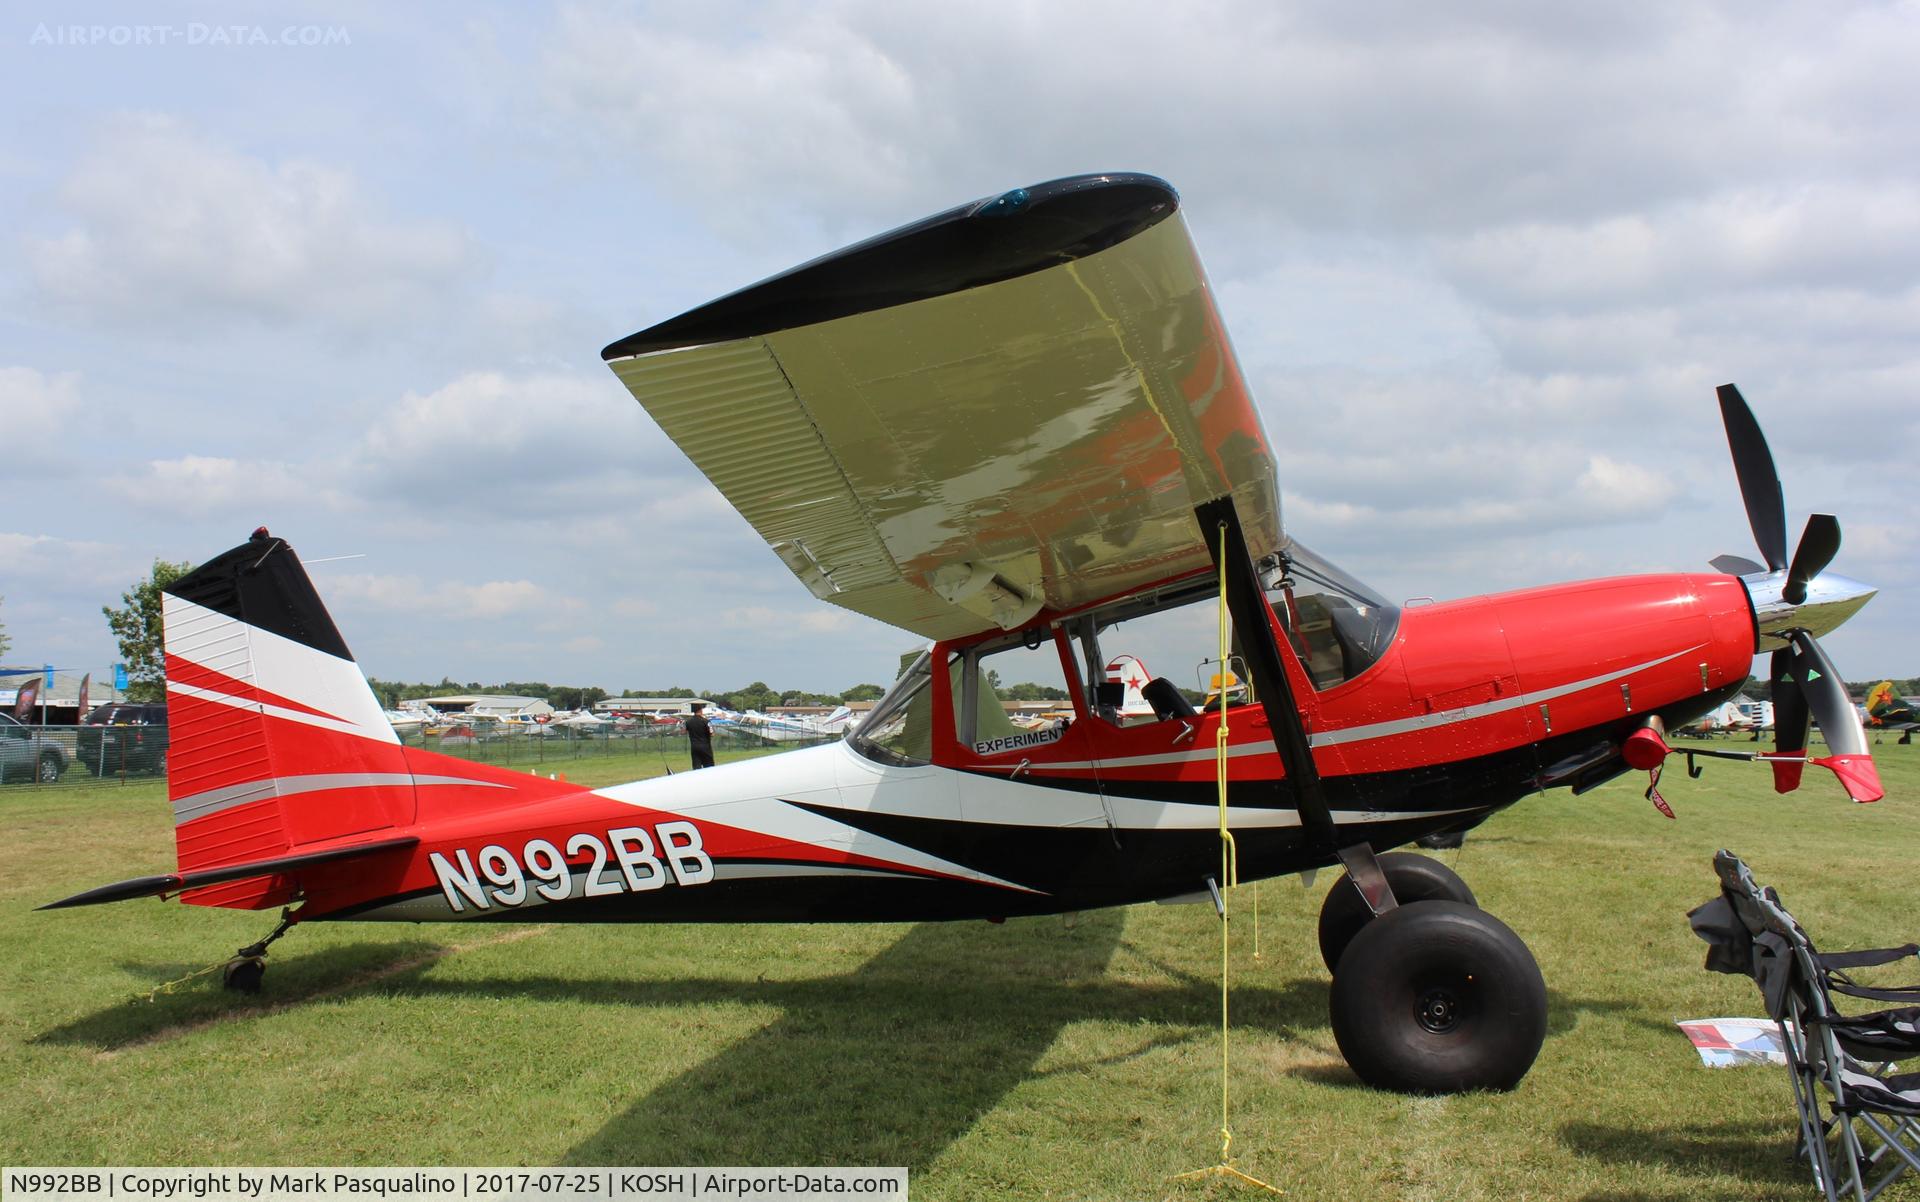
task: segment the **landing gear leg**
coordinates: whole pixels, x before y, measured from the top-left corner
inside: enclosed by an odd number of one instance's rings
[[[1320,914],[1318,936],[1323,958],[1330,972],[1336,970],[1346,949],[1363,928],[1390,911],[1391,907],[1433,900],[1445,900],[1475,907],[1475,895],[1460,877],[1438,860],[1406,852],[1394,852],[1375,857],[1366,845],[1341,851],[1340,855],[1349,872],[1329,890]],[[1377,908],[1374,903],[1381,890],[1386,893],[1389,909]],[[1376,893],[1368,896],[1369,879]]]
[[[222,977],[223,987],[232,991],[254,994],[260,992],[269,945],[283,936],[297,921],[292,908],[283,910],[280,922],[268,936],[257,942],[237,950],[236,955],[223,966]]]

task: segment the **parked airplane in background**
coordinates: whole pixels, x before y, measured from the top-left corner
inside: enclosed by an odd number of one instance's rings
[[[1752,732],[1755,728],[1754,719],[1735,702],[1729,701],[1695,721],[1678,728],[1673,733],[1683,737],[1703,737],[1719,734]]]
[[[1910,744],[1914,730],[1920,729],[1920,711],[1908,700],[1894,696],[1892,681],[1883,681],[1870,688],[1865,701],[1866,725],[1877,730],[1901,731],[1900,744]]]
[[[928,640],[859,728],[843,742],[610,788],[585,789],[400,745],[290,546],[263,530],[167,587],[164,603],[178,870],[78,893],[55,907],[175,894],[192,905],[297,909],[233,965],[232,983],[257,986],[266,944],[298,920],[917,921],[1052,913],[1213,892],[1234,882],[1223,825],[1242,881],[1343,864],[1318,924],[1336,1040],[1362,1081],[1419,1093],[1512,1087],[1532,1065],[1546,1031],[1547,991],[1528,947],[1437,860],[1382,852],[1429,833],[1464,830],[1539,789],[1590,786],[1665,756],[1662,731],[1712,711],[1735,694],[1764,650],[1779,714],[1776,788],[1795,788],[1805,762],[1829,767],[1856,801],[1882,796],[1858,718],[1817,640],[1873,594],[1825,569],[1839,547],[1838,523],[1816,515],[1789,561],[1782,498],[1764,438],[1736,389],[1721,388],[1720,405],[1763,566],[1560,584],[1400,610],[1283,530],[1274,458],[1169,185],[1149,176],[1070,178],[971,203],[830,255],[614,343],[602,353],[619,378],[817,596]],[[1096,705],[1118,624],[1188,605],[1230,614],[1232,671],[1249,687],[1220,712],[1201,712],[1159,677],[1141,688],[1152,713],[1127,718]],[[1069,683],[1071,719],[1026,731],[1011,724],[989,682],[1032,678],[1027,663],[1049,663]],[[1832,754],[1808,759],[1808,714],[1818,720]]]

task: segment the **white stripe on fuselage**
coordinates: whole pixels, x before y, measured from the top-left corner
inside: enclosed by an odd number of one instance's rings
[[[967,867],[791,804],[808,803],[845,810],[837,767],[841,757],[856,755],[846,743],[835,743],[732,764],[596,790],[598,795],[620,802],[759,833],[780,840],[842,852],[916,870],[1028,892],[1036,890]],[[928,782],[949,777],[931,791],[955,797],[949,769],[900,769],[888,785],[903,802],[925,793]],[[944,816],[959,820],[958,807],[948,804]],[[875,807],[872,812],[896,813],[892,807]]]
[[[1085,804],[1068,806],[1069,795],[1042,782],[1024,783],[932,766],[893,767],[868,761],[844,742],[596,791],[611,800],[750,830],[798,843],[835,848],[883,861],[1000,885],[1012,884],[873,834],[800,806],[939,821],[1030,828],[1098,827],[1108,822],[1091,795],[1079,796]],[[1106,798],[1115,828],[1134,831],[1211,830],[1219,821],[1218,803],[1152,800],[1124,795],[1125,782],[1110,782]],[[1301,816],[1291,807],[1229,806],[1228,826],[1241,829],[1298,827]],[[1465,806],[1440,810],[1334,811],[1334,821],[1346,825],[1388,822],[1470,813],[1483,807]],[[836,768],[863,782],[878,778],[877,787],[841,791]]]

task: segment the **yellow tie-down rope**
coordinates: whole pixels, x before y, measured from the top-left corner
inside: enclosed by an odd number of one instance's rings
[[[1216,778],[1222,863],[1219,894],[1221,941],[1221,1088],[1220,1161],[1214,1166],[1177,1175],[1176,1180],[1221,1176],[1277,1194],[1285,1192],[1234,1167],[1230,1156],[1231,1140],[1229,1093],[1229,928],[1227,902],[1230,890],[1237,885],[1237,846],[1228,825],[1228,783],[1229,737],[1228,706],[1223,691],[1220,706],[1220,720],[1216,736]],[[1220,542],[1218,622],[1219,638],[1219,660],[1225,673],[1229,643],[1229,615],[1227,603],[1227,532],[1225,522],[1217,527]]]

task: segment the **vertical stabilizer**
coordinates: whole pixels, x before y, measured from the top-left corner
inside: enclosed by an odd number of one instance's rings
[[[202,565],[164,590],[163,611],[170,740],[168,773],[180,871],[184,873],[282,856],[313,845],[410,823],[414,817],[414,785],[403,749],[291,547],[262,529],[245,543]],[[278,877],[216,885],[187,893],[182,900],[201,904],[261,908],[289,901]]]

